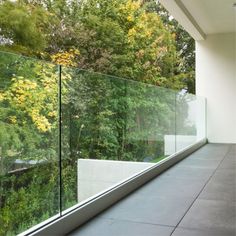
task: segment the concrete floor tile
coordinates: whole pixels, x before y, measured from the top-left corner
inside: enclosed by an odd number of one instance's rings
[[[198,158],[192,159],[188,158],[186,159],[181,162],[181,166],[183,166],[190,167],[188,166],[194,167],[207,168],[211,168],[216,169],[219,165],[221,161],[220,159],[216,160],[212,159],[196,159]]]
[[[181,222],[179,227],[207,230],[219,230],[223,231],[226,230],[231,231],[236,233],[236,203],[221,201],[209,200],[197,199],[192,206]]]
[[[159,197],[157,196],[168,197],[176,197],[193,198],[197,197],[197,196],[201,191],[204,186],[205,182],[203,179],[195,179],[181,178],[168,177],[164,178],[157,178],[146,184],[141,188],[137,190],[134,194],[136,195],[147,196],[154,196]]]
[[[231,169],[236,170],[236,158],[232,158],[228,157],[226,158],[225,158],[221,164],[220,163],[219,169]]]
[[[202,180],[206,182],[211,176],[215,170],[216,169],[210,168],[204,168],[188,166],[182,166],[181,163],[171,168],[163,173],[159,178],[164,178],[169,177],[181,179],[198,180]]]
[[[68,234],[68,235],[73,236],[142,236],[146,235],[151,236],[170,236],[171,232],[173,231],[173,227],[167,227],[155,225],[148,224],[138,223],[127,221],[123,221],[107,219],[97,219],[93,221]]]
[[[216,172],[208,183],[203,190],[199,198],[203,199],[214,200],[235,201],[236,201],[236,173],[235,171],[231,169],[227,169],[223,170],[224,169],[220,169],[216,171]]]
[[[212,181],[207,184],[207,185],[204,189],[199,197],[201,199],[215,200],[234,201],[236,202],[236,184],[234,183],[228,183],[222,182]]]
[[[143,196],[132,196],[132,194],[130,199],[126,199],[120,203],[105,212],[100,216],[103,218],[123,220],[128,220],[138,222],[171,226],[176,226],[177,224],[184,215],[192,203],[194,199],[190,198],[161,197]]]

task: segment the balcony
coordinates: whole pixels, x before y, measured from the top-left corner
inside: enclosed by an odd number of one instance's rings
[[[235,223],[236,219],[235,198],[236,115],[235,104],[236,97],[235,68],[235,27],[232,0],[218,1],[216,5],[214,0],[160,0],[193,37],[196,41],[196,78],[197,96],[189,94],[184,91],[176,91],[83,70],[66,67],[7,53],[0,53],[0,74],[3,82],[0,87],[0,235],[95,235],[129,235],[147,235],[228,236],[235,235]],[[211,143],[204,146],[207,140]]]
[[[68,235],[77,236],[106,236],[110,235],[117,236],[127,235],[132,236],[140,235],[157,236],[155,235],[168,236],[172,235],[175,236],[234,236],[236,233],[236,191],[236,145],[218,144],[208,144],[203,147],[178,164],[168,170],[122,200],[83,226],[72,232]]]

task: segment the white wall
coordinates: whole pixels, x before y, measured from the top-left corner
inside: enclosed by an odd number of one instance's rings
[[[156,163],[133,162],[125,161],[99,160],[85,159],[78,159],[78,175],[77,179],[78,183],[78,202],[85,200],[117,184],[147,168],[152,166]]]
[[[207,137],[209,141],[213,143],[236,143],[236,34],[232,33],[226,34],[216,34],[207,36],[206,40],[196,42],[196,91],[197,95],[207,97]]]
[[[171,155],[186,148],[191,145],[197,142],[197,136],[191,135],[165,135],[164,138],[164,154],[167,156]]]

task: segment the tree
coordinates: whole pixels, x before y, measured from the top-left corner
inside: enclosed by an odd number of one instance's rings
[[[114,75],[154,84],[171,88],[179,89],[184,88],[193,91],[194,87],[193,81],[194,77],[192,71],[194,60],[194,42],[190,37],[178,24],[174,19],[173,21],[161,5],[152,0],[146,1],[137,1],[131,0],[125,1],[111,0],[108,5],[107,0],[71,1],[69,2],[64,0],[50,1],[36,0],[32,1],[28,0],[13,2],[2,2],[0,11],[2,22],[0,26],[2,33],[2,39],[8,39],[7,43],[2,47],[12,50],[17,50],[31,55],[33,54],[41,58],[48,59],[54,58],[54,55],[59,56],[68,53],[74,57],[72,64],[81,68]],[[17,13],[17,19],[14,17]],[[80,53],[73,53],[72,51]]]
[[[44,51],[47,46],[47,31],[50,20],[50,13],[43,8],[37,5],[30,4],[26,4],[22,1],[10,2],[12,1],[4,1],[0,3],[0,24],[1,34],[0,36],[5,43],[0,48],[10,51],[23,53],[27,55],[34,55],[39,52]]]
[[[171,32],[175,39],[176,48],[178,55],[179,62],[175,67],[176,72],[177,76],[174,81],[168,81],[173,84],[179,83],[177,81],[181,82],[181,84],[185,84],[185,89],[189,92],[195,94],[195,41],[183,28],[169,13],[160,3],[156,4],[151,0],[146,1],[146,10],[152,12],[156,12],[160,16],[163,23],[167,29]]]

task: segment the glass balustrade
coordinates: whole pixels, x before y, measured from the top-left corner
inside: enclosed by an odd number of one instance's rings
[[[39,223],[52,220],[59,217],[70,210],[90,200],[94,197],[154,165],[171,155],[205,138],[205,99],[189,94],[184,91],[176,91],[134,81],[73,68],[68,68],[46,62],[8,53],[0,52],[0,207],[0,235],[12,235],[22,232]]]

